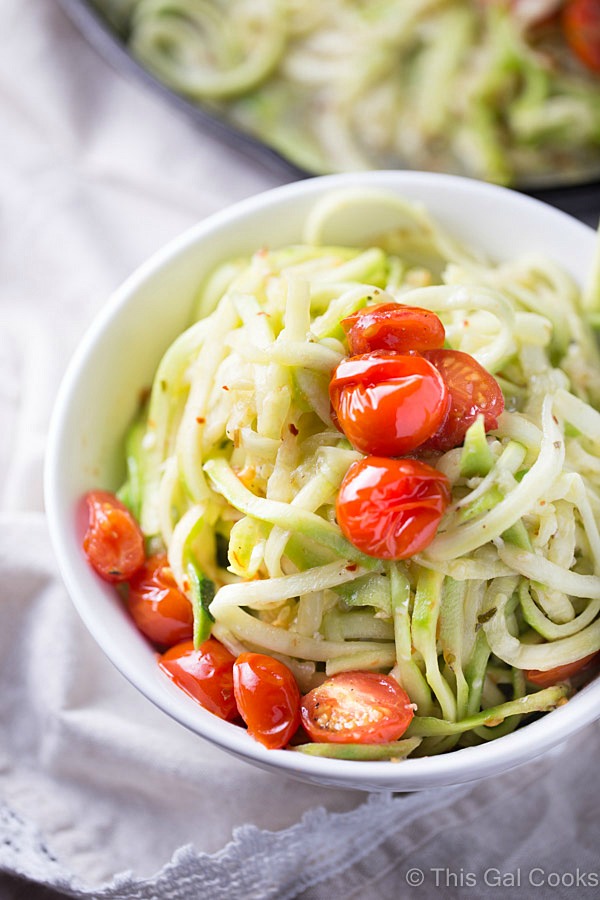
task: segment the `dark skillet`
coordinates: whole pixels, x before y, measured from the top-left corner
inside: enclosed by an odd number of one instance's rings
[[[271,147],[176,93],[162,83],[144,68],[132,57],[123,41],[95,8],[89,0],[58,0],[59,4],[95,49],[116,69],[139,79],[181,111],[200,127],[269,169],[291,180],[310,177],[311,173],[303,170]],[[595,227],[600,219],[600,180],[575,185],[546,187],[522,191],[563,210]]]

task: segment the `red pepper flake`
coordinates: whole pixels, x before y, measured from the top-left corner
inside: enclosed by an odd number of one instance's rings
[[[290,431],[292,435],[297,436],[299,432],[298,428],[296,427],[294,423],[290,423],[289,426],[289,431]]]
[[[271,315],[265,311],[260,311],[256,314],[259,316],[264,316],[270,319]]]
[[[196,418],[196,422],[201,425],[205,423],[206,421],[205,417],[199,416],[197,417]]]
[[[352,572],[356,571],[358,569],[358,565],[356,563],[352,563],[348,565],[347,564],[346,569],[347,571]]]
[[[222,385],[222,389],[226,391],[228,391],[231,389],[226,385]]]

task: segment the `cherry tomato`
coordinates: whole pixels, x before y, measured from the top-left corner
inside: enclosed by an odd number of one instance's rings
[[[192,641],[181,643],[171,648],[159,658],[159,665],[173,681],[180,688],[210,712],[225,720],[232,721],[239,716],[234,696],[233,679],[233,666],[235,658],[220,642],[213,638],[209,638],[195,651]]]
[[[86,495],[89,519],[87,530],[83,539],[83,548],[91,565],[104,580],[111,582],[120,582],[128,580],[143,564],[145,556],[143,534],[131,513],[113,494],[103,491],[93,491]]]
[[[193,633],[193,614],[190,601],[179,589],[165,555],[150,557],[143,566],[130,581],[128,599],[128,607],[138,629],[155,644],[164,647],[171,646],[190,639]]]
[[[566,39],[572,50],[583,63],[593,71],[600,74],[600,2],[596,0],[571,0],[567,4],[563,13],[563,27]]]
[[[570,663],[548,670],[526,670],[525,673],[527,680],[543,688],[549,687],[572,677],[589,664],[598,656],[597,652],[590,655]]]
[[[438,316],[429,310],[395,303],[389,303],[365,308],[342,320],[341,324],[347,335],[351,355],[357,355],[379,350],[392,351],[402,353],[440,348],[444,346],[445,332],[444,327]]]
[[[414,715],[414,708],[407,694],[392,677],[370,672],[353,671],[335,675],[314,689],[302,699],[301,714],[302,724],[314,742],[352,743],[383,743],[397,740],[404,734]]]
[[[377,352],[345,359],[337,366],[330,383],[330,397],[333,409],[343,431],[351,444],[363,453],[385,456],[400,456],[411,452],[437,431],[446,416],[449,406],[448,392],[444,381],[434,366],[422,357]]]
[[[434,538],[441,518],[450,500],[451,493],[447,477],[423,462],[411,459],[396,460],[378,457],[366,457],[350,466],[341,484],[336,504],[337,521],[344,535],[359,549],[366,554],[383,559],[404,559],[422,551]]]
[[[247,725],[249,734],[269,749],[279,749],[285,747],[300,724],[300,693],[293,674],[284,664],[273,658],[266,655],[248,652],[240,655],[235,662],[233,672],[235,697],[240,714]]]
[[[500,387],[495,378],[470,355],[461,351],[440,349],[426,352],[425,356],[440,373],[446,384],[450,395],[450,410],[445,420],[437,432],[426,443],[427,449],[446,451],[462,444],[467,430],[479,414],[483,414],[486,432],[497,428],[497,421],[504,408],[504,398]]]

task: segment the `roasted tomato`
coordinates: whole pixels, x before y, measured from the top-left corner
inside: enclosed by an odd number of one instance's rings
[[[390,457],[408,454],[437,432],[444,420],[449,408],[448,392],[444,381],[434,366],[422,357],[379,352],[344,359],[335,370],[330,385],[330,399],[339,424],[351,444],[363,453]]]
[[[378,457],[367,457],[350,466],[341,484],[336,505],[337,520],[344,535],[361,551],[372,556],[385,559],[403,559],[422,551],[433,540],[442,516],[450,500],[451,493],[447,477],[425,463],[411,459],[396,460]]]
[[[426,448],[443,451],[462,445],[467,430],[481,413],[484,418],[485,431],[490,431],[497,427],[499,417],[504,409],[504,398],[500,387],[495,378],[470,355],[461,351],[441,349],[426,352],[425,356],[439,372],[446,384],[450,397],[450,409],[444,421],[437,432],[426,442]]]
[[[563,13],[563,27],[566,39],[570,47],[580,60],[591,70],[600,74],[600,2],[596,0],[568,0]]]
[[[138,629],[155,644],[161,647],[168,647],[190,639],[193,632],[193,614],[190,602],[177,585],[165,555],[150,557],[130,581],[128,597],[128,607]]]
[[[93,491],[86,495],[89,519],[87,530],[83,539],[83,548],[91,565],[104,580],[111,582],[122,582],[127,580],[143,565],[145,556],[143,536],[139,527],[129,510],[112,493],[101,491]]]
[[[589,665],[599,657],[599,653],[594,653],[575,661],[549,670],[526,670],[525,673],[527,680],[542,688],[549,687],[572,677]]]
[[[314,742],[353,743],[384,743],[398,740],[407,729],[414,715],[414,708],[407,694],[392,677],[370,672],[352,671],[333,676],[314,689],[302,699],[301,714],[302,724]]]
[[[171,648],[159,658],[159,665],[177,685],[207,710],[225,720],[232,721],[239,716],[234,696],[233,679],[233,666],[235,658],[220,642],[213,638],[209,638],[200,645],[199,649],[195,650],[192,641],[181,643]]]
[[[442,322],[434,312],[417,307],[413,307],[395,303],[389,303],[365,308],[342,320],[341,324],[347,335],[351,355],[358,355],[380,350],[402,353],[440,348],[444,346],[445,332]]]
[[[284,664],[273,658],[266,655],[248,652],[240,655],[235,662],[233,671],[235,700],[241,716],[246,724],[250,735],[269,749],[280,749],[287,745],[300,724],[300,693],[293,674]]]

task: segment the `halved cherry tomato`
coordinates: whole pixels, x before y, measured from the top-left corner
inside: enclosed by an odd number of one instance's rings
[[[159,658],[159,665],[174,682],[178,686],[207,710],[225,720],[234,721],[238,716],[233,687],[233,666],[235,658],[217,639],[209,638],[200,645],[196,651],[192,641],[181,643],[171,648]]]
[[[444,381],[434,366],[422,357],[379,352],[344,359],[334,371],[329,390],[332,406],[342,429],[351,444],[363,453],[393,457],[410,453],[437,431],[446,416],[449,406],[448,391]]]
[[[359,549],[366,554],[383,559],[401,559],[410,557],[424,549],[433,540],[442,516],[450,500],[450,485],[445,475],[423,462],[411,459],[396,460],[378,457],[367,457],[350,466],[341,484],[336,504],[337,521],[344,535]]]
[[[92,491],[85,496],[89,518],[87,530],[83,539],[83,548],[90,563],[95,570],[104,580],[115,583],[128,580],[143,564],[145,556],[143,536],[139,527],[129,510],[111,493],[103,491]]]
[[[593,71],[600,74],[600,3],[596,0],[569,0],[563,13],[563,28],[567,42],[573,51],[584,64]]]
[[[450,410],[439,430],[426,443],[426,448],[443,451],[462,445],[467,430],[481,413],[484,417],[485,431],[496,429],[498,418],[504,409],[504,398],[497,380],[469,354],[454,350],[439,349],[425,352],[425,356],[440,373],[447,386],[450,397]]]
[[[301,714],[302,724],[314,742],[352,743],[383,743],[397,740],[404,734],[414,716],[414,708],[407,694],[392,677],[370,672],[352,671],[335,675],[314,689],[302,699]]]
[[[445,336],[444,326],[438,316],[429,310],[395,303],[388,303],[364,308],[342,320],[341,324],[347,335],[351,355],[357,355],[379,350],[398,352],[419,351],[443,347]]]
[[[235,662],[233,672],[235,697],[238,709],[248,728],[249,734],[269,749],[279,749],[285,747],[300,724],[300,693],[293,674],[284,664],[273,658],[266,655],[248,652],[240,655]]]
[[[139,630],[154,643],[162,647],[168,647],[190,639],[193,632],[193,614],[190,602],[177,585],[166,556],[158,555],[149,558],[144,565],[130,581],[128,597],[128,607],[134,621]]]
[[[594,653],[575,661],[549,670],[526,670],[525,673],[527,680],[543,688],[549,687],[572,677],[593,661],[600,654]]]

